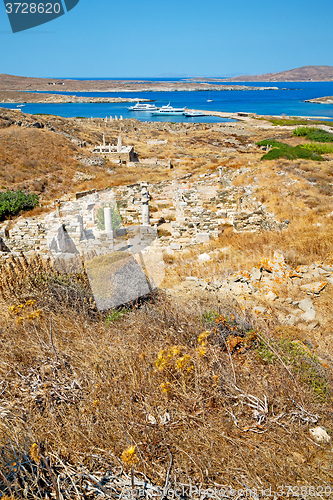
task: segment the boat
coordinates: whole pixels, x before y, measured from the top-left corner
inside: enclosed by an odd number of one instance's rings
[[[185,109],[187,108],[175,108],[170,105],[170,102],[168,105],[164,106],[163,106],[158,110],[152,113],[152,115],[174,116],[177,115],[184,115],[185,113]]]
[[[145,103],[139,103],[139,102],[135,104],[135,105],[128,108],[127,107],[128,111],[146,111],[150,112],[151,111],[155,111],[159,109],[153,104]]]
[[[206,114],[201,112],[184,112],[184,115],[187,117],[199,117],[206,116]]]
[[[209,91],[209,93],[208,97],[207,102],[213,102],[213,99],[211,97],[211,91]]]
[[[21,104],[17,105],[17,108],[20,108],[25,107],[25,104]]]

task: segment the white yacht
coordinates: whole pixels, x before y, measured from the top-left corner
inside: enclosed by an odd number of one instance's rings
[[[149,112],[154,111],[158,109],[154,104],[144,103],[139,103],[139,102],[135,104],[135,105],[128,108],[129,111],[147,111]]]
[[[206,114],[199,111],[198,112],[194,111],[195,112],[186,112],[183,114],[187,117],[199,117],[206,116]]]
[[[154,115],[162,115],[166,116],[173,115],[184,115],[185,111],[186,108],[175,108],[170,105],[170,102],[168,105],[164,106],[163,106],[158,110],[152,113]]]

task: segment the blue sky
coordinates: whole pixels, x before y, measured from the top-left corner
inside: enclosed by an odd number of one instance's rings
[[[52,77],[131,77],[186,76],[232,76],[280,71],[306,65],[333,65],[333,31],[331,25],[333,14],[333,0],[321,0],[319,9],[312,0],[281,0],[273,2],[261,0],[156,0],[81,0],[75,8],[63,16],[37,28],[14,34],[11,31],[4,4],[0,1],[0,72],[25,76]]]

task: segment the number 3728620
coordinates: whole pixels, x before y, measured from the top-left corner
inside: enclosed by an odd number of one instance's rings
[[[59,14],[61,10],[61,6],[58,2],[53,4],[49,3],[43,4],[45,3],[6,3],[6,10],[7,14],[38,14],[36,13],[43,14]]]

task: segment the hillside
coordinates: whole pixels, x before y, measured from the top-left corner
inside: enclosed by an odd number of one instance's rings
[[[0,74],[0,92],[11,91],[24,91],[28,92],[39,91],[48,92],[52,91],[73,93],[78,92],[141,92],[156,91],[160,92],[179,91],[203,91],[212,90],[211,85],[203,82],[187,81],[153,81],[131,80],[98,80],[52,79],[28,77]],[[228,91],[233,90],[239,91],[252,90],[259,90],[259,87],[253,87],[237,85],[232,85],[228,86],[224,85],[214,85],[214,90]]]
[[[227,79],[224,81],[235,82],[243,82],[247,81],[254,82],[258,81],[262,82],[285,81],[333,81],[333,66],[309,66],[311,65],[280,72],[257,75],[245,75]]]
[[[5,500],[48,498],[75,500],[109,498],[170,500],[178,496],[185,500],[267,498],[269,489],[285,499],[300,491],[302,500],[332,492],[333,372],[332,304],[333,290],[333,212],[332,189],[333,165],[333,131],[330,123],[317,123],[315,132],[306,120],[244,117],[241,122],[209,124],[95,120],[30,115],[0,108],[0,184],[5,188],[37,192],[49,211],[29,213],[0,222],[1,249],[0,256],[0,493]],[[164,279],[155,291],[114,309],[97,310],[95,283],[90,274],[95,264],[104,287],[112,272],[108,259],[97,255],[98,233],[92,210],[98,219],[101,196],[112,192],[126,230],[141,225],[141,181],[149,181],[151,223],[156,225]],[[140,162],[120,166],[91,153],[91,146],[103,140],[116,142],[120,131],[125,144],[134,145]],[[84,255],[60,253],[44,253],[50,233],[58,235],[60,228],[90,251]],[[133,241],[123,235],[115,242],[125,255]],[[98,192],[78,198],[74,196],[92,188]],[[80,235],[77,231],[79,218],[86,225]],[[51,204],[58,198],[58,210]],[[118,259],[116,274],[123,263]]]

